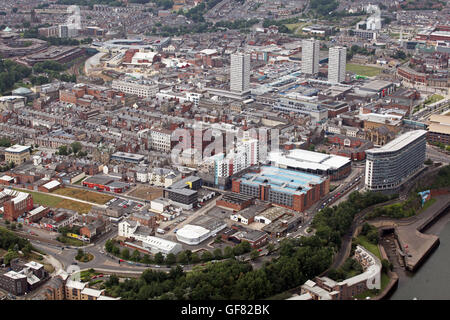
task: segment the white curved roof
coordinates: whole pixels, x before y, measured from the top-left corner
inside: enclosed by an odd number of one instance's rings
[[[207,229],[203,227],[194,225],[187,224],[184,227],[177,231],[177,237],[179,236],[188,239],[194,239],[201,238],[211,232]]]

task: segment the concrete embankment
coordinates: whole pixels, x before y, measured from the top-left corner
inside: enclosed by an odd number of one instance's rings
[[[388,284],[383,290],[380,294],[373,298],[373,300],[380,300],[384,299],[388,297],[394,292],[398,285],[399,279],[398,273],[387,270],[389,271],[387,273],[390,279],[390,280]],[[381,254],[381,258],[384,259],[389,260],[388,256],[382,245],[378,244],[378,247]]]
[[[417,269],[439,244],[439,238],[437,235],[421,233],[428,227],[438,219],[450,206],[450,197],[446,194],[435,198],[437,201],[433,204],[424,212],[412,219],[405,220],[383,219],[378,219],[374,221],[368,221],[371,225],[383,230],[393,229],[396,236],[405,259],[406,269],[413,272]]]

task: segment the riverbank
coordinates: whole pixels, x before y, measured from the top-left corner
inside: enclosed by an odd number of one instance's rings
[[[402,219],[379,218],[367,221],[372,225],[378,228],[384,233],[394,233],[399,245],[399,253],[403,258],[406,269],[412,272],[418,269],[425,260],[436,248],[439,244],[439,237],[433,234],[423,232],[437,221],[446,211],[450,205],[450,199],[448,194],[435,197],[436,201],[423,212],[420,215],[402,220]]]
[[[440,245],[432,252],[418,269],[413,273],[397,268],[394,269],[399,276],[397,289],[393,291],[389,298],[391,300],[410,300],[415,298],[421,300],[446,300],[450,299],[450,293],[448,289],[450,286],[450,270],[448,267],[450,264],[450,233],[450,210],[446,210],[448,211],[443,215],[431,226],[426,231],[427,234],[432,234],[439,237],[440,241]]]

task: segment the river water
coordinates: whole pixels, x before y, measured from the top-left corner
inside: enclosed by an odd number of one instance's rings
[[[389,299],[394,300],[411,300],[415,298],[419,300],[450,300],[450,216],[447,209],[447,214],[441,218],[431,227],[425,232],[428,233],[439,235],[440,244],[417,271],[413,274],[399,274],[399,280],[398,287]]]

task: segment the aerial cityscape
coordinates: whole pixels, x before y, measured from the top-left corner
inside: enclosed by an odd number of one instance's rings
[[[0,0],[0,300],[218,300],[267,301],[249,310],[237,305],[222,310],[185,304],[179,315],[270,315],[270,301],[325,300],[450,300],[450,12],[450,2],[437,0],[72,0]],[[300,302],[285,302],[296,307]]]

